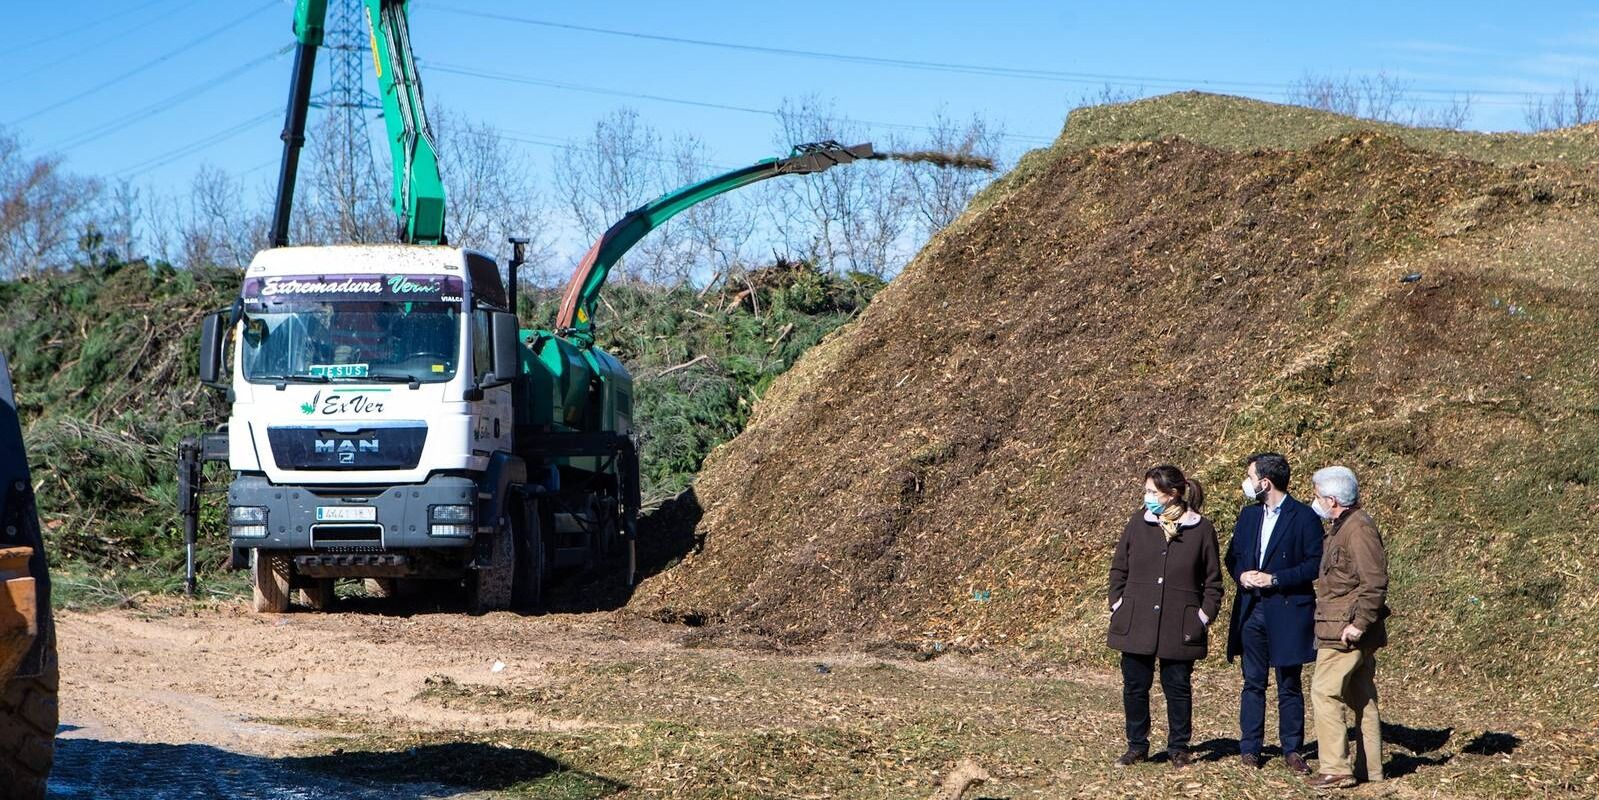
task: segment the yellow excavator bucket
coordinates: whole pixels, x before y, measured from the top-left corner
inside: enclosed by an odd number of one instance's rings
[[[0,583],[5,587],[0,593],[0,682],[9,677],[16,669],[31,647],[38,634],[37,597],[35,579],[29,575],[28,566],[33,552],[31,547],[0,548]]]

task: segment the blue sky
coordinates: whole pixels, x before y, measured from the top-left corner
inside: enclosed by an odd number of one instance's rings
[[[539,3],[504,0],[413,0],[412,31],[430,105],[442,105],[530,141],[517,145],[545,175],[557,144],[581,140],[603,114],[628,104],[665,135],[694,132],[705,140],[715,163],[734,165],[772,154],[774,121],[763,114],[599,93],[625,92],[757,110],[811,94],[831,101],[840,115],[903,126],[924,125],[939,110],[960,118],[977,112],[1003,125],[1017,151],[1053,138],[1071,105],[1108,82],[1147,95],[1189,87],[1280,100],[1286,85],[1305,74],[1386,74],[1411,83],[1421,101],[1442,103],[1453,93],[1473,95],[1472,128],[1520,129],[1526,93],[1559,91],[1575,78],[1599,78],[1599,9],[1582,2],[1105,3],[1037,2],[857,2],[848,4],[599,2]],[[201,164],[215,165],[265,185],[274,172],[291,56],[276,51],[291,41],[292,0],[62,0],[10,7],[0,46],[10,73],[0,124],[35,153],[57,153],[77,173],[129,177],[158,191],[180,191]],[[673,42],[556,27],[534,21],[768,48],[983,67],[967,71],[870,63]],[[521,76],[566,87],[505,82],[448,70]],[[326,61],[318,67],[319,87],[328,77]],[[877,128],[880,137],[908,128]]]

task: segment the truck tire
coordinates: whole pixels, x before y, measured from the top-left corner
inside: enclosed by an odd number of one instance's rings
[[[626,557],[626,564],[624,574],[624,578],[625,586],[631,589],[637,584],[637,554],[636,541],[630,537],[625,543]]]
[[[290,572],[291,562],[286,554],[263,551],[259,548],[251,548],[251,573],[253,588],[253,608],[258,613],[282,613],[288,610],[290,591]]]
[[[542,604],[542,593],[546,562],[541,509],[536,505],[530,505],[520,517],[520,524],[515,526],[515,571],[513,579],[513,608],[519,611],[536,611]]]
[[[381,599],[392,599],[399,596],[398,578],[368,578],[363,580],[363,587],[366,594],[370,597]]]
[[[593,570],[598,569],[606,563],[609,550],[608,544],[614,529],[614,522],[605,515],[602,503],[596,503],[591,506],[594,511],[590,518],[594,523],[588,535],[590,539],[589,544],[590,551],[587,569]]]
[[[515,565],[515,548],[514,537],[507,520],[503,518],[494,532],[490,559],[488,564],[479,566],[468,575],[469,613],[476,615],[510,608],[512,602]]]
[[[0,791],[0,796],[10,800],[41,800],[45,797],[46,783],[53,761],[55,736],[59,712],[57,697],[59,682],[59,670],[52,639],[48,645],[45,668],[40,675],[13,678],[5,687],[0,699]]]
[[[331,609],[336,600],[335,579],[331,578],[314,578],[301,590],[307,607],[317,611],[325,611]]]
[[[599,553],[602,563],[607,562],[616,555],[620,548],[621,538],[620,526],[622,510],[621,503],[608,485],[601,499],[602,518],[606,521],[601,529]]]

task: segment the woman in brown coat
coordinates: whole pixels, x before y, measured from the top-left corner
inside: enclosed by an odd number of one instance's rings
[[[1149,750],[1149,697],[1158,658],[1162,691],[1167,701],[1169,762],[1177,769],[1189,764],[1188,748],[1191,731],[1191,675],[1194,661],[1207,656],[1208,626],[1217,616],[1224,591],[1216,532],[1210,520],[1200,515],[1204,488],[1172,465],[1159,465],[1145,472],[1144,505],[1128,522],[1115,549],[1109,577],[1110,620],[1108,646],[1121,652],[1128,749],[1116,762],[1122,767],[1147,759]]]

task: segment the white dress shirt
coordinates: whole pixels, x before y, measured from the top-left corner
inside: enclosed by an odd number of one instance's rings
[[[1279,501],[1275,507],[1264,503],[1262,507],[1263,512],[1257,557],[1257,569],[1263,569],[1265,557],[1275,525],[1280,517],[1282,501]]]

